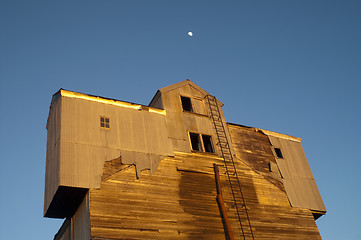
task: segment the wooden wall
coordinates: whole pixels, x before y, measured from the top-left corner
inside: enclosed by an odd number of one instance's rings
[[[213,168],[213,163],[220,165],[221,180],[226,208],[236,239],[243,239],[233,204],[230,188],[221,159],[215,154],[191,152],[188,131],[211,135],[216,144],[216,137],[204,98],[207,93],[188,80],[159,90],[159,96],[152,102],[159,107],[161,102],[165,112],[143,106],[117,102],[119,105],[101,102],[98,98],[91,100],[84,98],[65,96],[61,97],[61,105],[54,104],[49,116],[48,129],[48,147],[46,180],[45,209],[52,197],[54,186],[63,185],[71,187],[90,188],[89,193],[73,218],[75,234],[82,239],[87,231],[93,239],[225,239],[222,221],[216,200],[216,189]],[[321,239],[310,209],[291,208],[268,137],[254,129],[229,124],[226,131],[231,140],[231,147],[246,203],[255,239]],[[194,108],[197,112],[189,113],[182,111],[180,95],[197,99]],[[99,116],[110,117],[111,130],[99,128]],[[61,124],[55,124],[58,118],[58,109],[61,109]],[[55,133],[60,128],[60,141]],[[54,146],[59,146],[58,152],[53,151]],[[226,123],[221,109],[222,121]],[[88,213],[89,219],[83,218]],[[89,229],[83,228],[87,225]]]
[[[113,165],[105,165],[104,172],[106,176],[102,181],[100,189],[91,189],[89,199],[91,234],[92,239],[225,239],[223,226],[216,200],[216,188],[212,163],[222,164],[222,160],[209,154],[176,152],[175,157],[168,157],[162,160],[156,172],[151,176],[143,172],[140,179],[136,179],[134,166],[119,165],[119,169]],[[291,207],[284,191],[268,180],[261,174],[254,171],[242,161],[236,158],[236,163],[251,222],[255,239],[321,239],[311,212],[305,209]],[[227,210],[236,239],[243,239],[240,234],[239,224],[236,219],[231,195],[224,168],[220,167],[220,171],[224,197]]]

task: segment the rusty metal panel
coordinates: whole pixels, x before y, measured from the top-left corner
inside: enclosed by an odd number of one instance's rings
[[[284,185],[289,199],[292,206],[295,207],[307,208],[313,210],[322,211],[326,211],[325,207],[319,192],[312,173],[302,147],[301,142],[296,140],[283,138],[280,136],[272,136],[268,135],[273,148],[279,148],[282,152],[283,158],[278,157],[274,151],[276,161],[279,167],[283,180]]]

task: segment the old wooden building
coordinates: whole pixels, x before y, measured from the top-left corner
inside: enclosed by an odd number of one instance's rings
[[[159,89],[148,106],[63,90],[54,94],[51,103],[47,125],[47,147],[44,204],[44,217],[65,218],[64,223],[53,239],[62,240],[149,239],[321,239],[315,220],[326,212],[324,205],[302,147],[300,138],[237,124],[227,123],[222,111],[223,103],[189,80]]]

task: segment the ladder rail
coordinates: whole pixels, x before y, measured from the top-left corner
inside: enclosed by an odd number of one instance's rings
[[[252,239],[254,240],[254,237],[246,205],[238,175],[228,140],[223,122],[221,116],[219,107],[217,101],[216,97],[208,94],[205,98],[207,98],[209,106],[210,114],[217,137],[218,142],[217,144],[219,147],[221,155],[224,161],[224,165],[226,169],[228,180],[230,184],[231,190],[232,195],[237,214],[238,219],[240,223],[242,234],[244,239],[246,239],[246,226],[243,226],[242,221],[241,215],[238,202],[236,195],[236,189],[238,184],[239,193],[242,201],[242,208],[244,208],[245,215]],[[231,168],[233,168],[233,174],[230,174]],[[236,182],[232,181],[232,175]],[[211,101],[215,102],[213,105]],[[219,122],[217,125],[217,120]]]

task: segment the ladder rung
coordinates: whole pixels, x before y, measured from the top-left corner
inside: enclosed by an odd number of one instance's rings
[[[208,101],[210,116],[209,116],[213,122],[215,131],[218,139],[217,146],[218,144],[223,159],[225,170],[226,168],[225,174],[227,174],[230,186],[231,191],[233,196],[233,207],[236,207],[238,219],[243,237],[243,239],[250,239],[254,240],[252,229],[247,211],[247,207],[243,196],[241,187],[236,168],[231,151],[227,137],[218,104],[216,97],[211,95],[206,95],[205,97]]]

